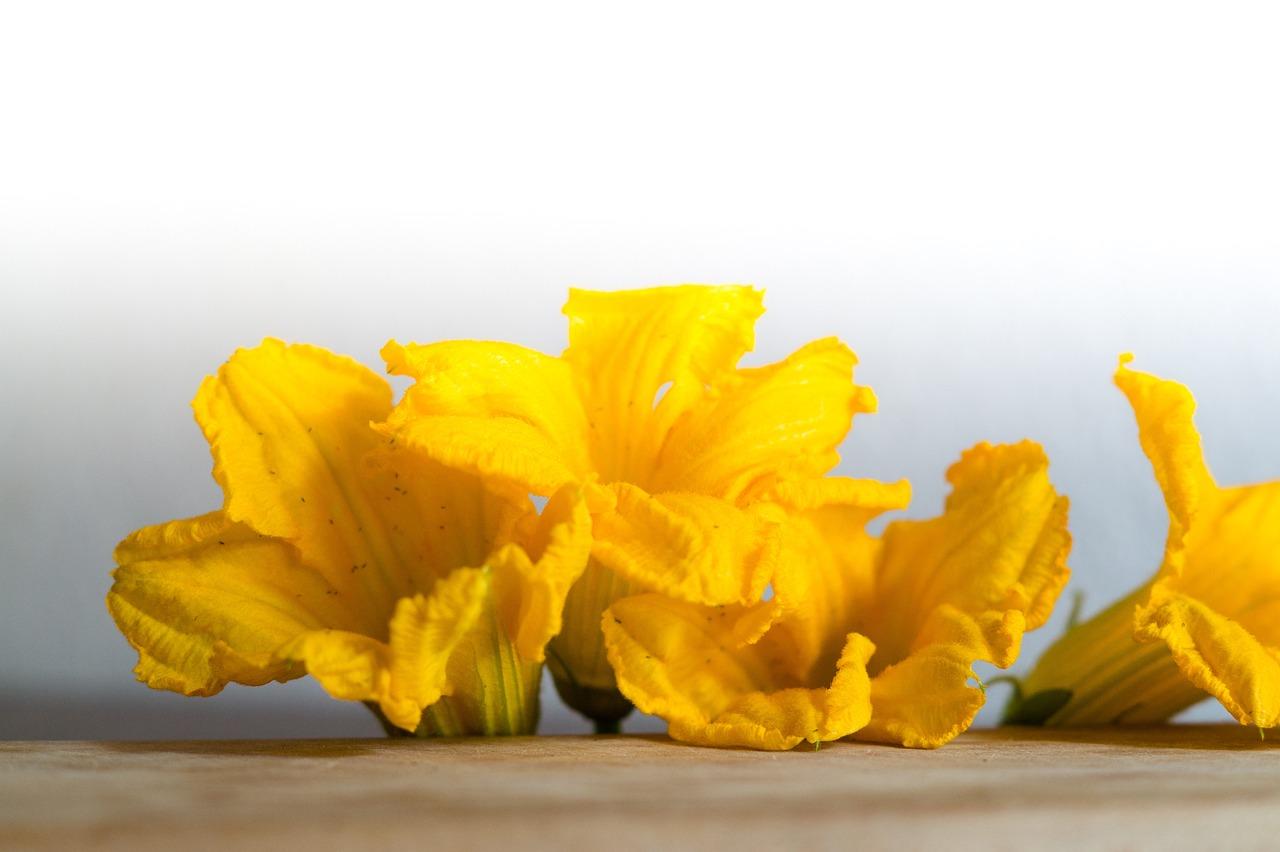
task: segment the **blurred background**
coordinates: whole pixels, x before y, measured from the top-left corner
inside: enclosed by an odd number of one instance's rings
[[[1208,458],[1224,483],[1280,477],[1280,127],[1276,7],[1270,4],[1088,3],[682,3],[635,4],[9,3],[0,8],[0,738],[371,736],[380,731],[363,707],[331,701],[309,680],[186,700],[133,682],[133,655],[103,607],[114,543],[135,527],[218,507],[207,449],[187,406],[200,380],[234,350],[269,335],[320,344],[373,365],[385,339],[503,338],[557,353],[566,341],[561,307],[568,285],[608,289],[677,282],[752,283],[768,291],[752,364],[776,358],[815,336],[838,334],[860,354],[859,380],[878,391],[881,413],[859,418],[843,451],[842,473],[913,481],[912,517],[940,510],[945,467],[973,441],[1033,438],[1047,445],[1056,484],[1072,497],[1073,581],[1090,613],[1150,575],[1158,564],[1166,516],[1125,402],[1109,381],[1119,351],[1134,350],[1137,365],[1193,387]],[[552,696],[544,709],[544,731],[586,731]],[[1026,640],[1022,668],[1063,628],[1066,599],[1052,623]],[[1194,719],[1228,718],[1211,703],[1192,710]],[[656,720],[635,717],[628,730],[661,730]],[[1006,696],[993,686],[987,723]]]

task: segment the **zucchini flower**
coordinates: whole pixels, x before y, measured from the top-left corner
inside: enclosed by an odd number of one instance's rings
[[[152,687],[198,696],[214,695],[230,682],[254,686],[310,674],[335,698],[367,702],[393,731],[451,735],[533,733],[538,717],[538,687],[546,643],[559,630],[564,597],[587,563],[591,525],[584,498],[573,485],[558,490],[539,515],[530,502],[499,497],[472,478],[390,443],[369,426],[391,413],[391,389],[383,379],[355,362],[313,347],[270,341],[237,353],[201,386],[192,407],[210,445],[224,501],[220,510],[139,530],[120,543],[107,608],[138,655],[137,678]]]
[[[855,355],[835,338],[814,341],[778,363],[747,370],[736,364],[754,345],[754,322],[762,312],[761,293],[748,287],[683,286],[611,293],[573,290],[564,311],[569,319],[569,348],[558,358],[508,343],[459,341],[420,345],[389,343],[383,351],[391,372],[415,379],[382,431],[445,466],[479,476],[493,489],[515,501],[573,486],[583,491],[593,518],[590,562],[564,607],[564,630],[550,645],[547,660],[562,698],[605,730],[614,729],[632,705],[618,693],[601,637],[601,614],[613,601],[644,590],[692,605],[745,607],[742,630],[758,630],[782,603],[762,599],[779,560],[780,527],[755,506],[780,483],[822,476],[838,462],[837,450],[856,413],[874,410],[875,395],[851,381]]]
[[[946,474],[953,488],[942,515],[929,520],[894,522],[877,538],[865,532],[866,523],[885,510],[906,505],[906,486],[836,478],[774,485],[765,497],[780,514],[786,547],[798,557],[782,560],[773,587],[782,606],[762,632],[742,630],[742,608],[700,606],[655,593],[628,597],[613,603],[603,619],[608,651],[622,692],[641,709],[667,719],[672,738],[696,744],[781,749],[847,737],[926,748],[939,747],[970,726],[986,695],[972,668],[980,660],[1005,668],[1016,660],[1023,632],[1043,625],[1068,577],[1067,499],[1056,494],[1047,474],[1047,460],[1038,445],[1026,442],[1009,446],[980,445],[966,452]]]
[[[1265,729],[1280,724],[1280,525],[1280,481],[1233,487],[1219,487],[1206,465],[1193,419],[1195,401],[1186,386],[1127,368],[1132,356],[1122,356],[1115,380],[1134,410],[1141,446],[1151,463],[1170,517],[1162,564],[1153,578],[1093,618],[1068,630],[1037,662],[1006,710],[1006,722],[1019,724],[1084,725],[1161,722],[1212,694],[1242,724]]]

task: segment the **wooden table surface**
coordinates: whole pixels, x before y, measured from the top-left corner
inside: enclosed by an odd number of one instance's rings
[[[844,742],[779,754],[690,748],[659,737],[550,737],[497,740],[367,740],[115,743],[107,742],[0,742],[0,849],[470,849],[759,849],[1134,849],[1275,848],[1280,845],[1280,742],[1261,742],[1255,730],[1225,726],[1061,731],[1030,729],[976,731],[933,753]]]

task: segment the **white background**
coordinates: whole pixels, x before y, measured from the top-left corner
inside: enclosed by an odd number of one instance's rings
[[[1055,480],[1073,499],[1075,581],[1092,611],[1153,572],[1164,533],[1164,511],[1111,372],[1118,352],[1133,348],[1138,366],[1186,381],[1197,393],[1210,464],[1226,483],[1280,476],[1280,343],[1280,194],[1277,21],[1272,4],[1068,3],[683,3],[218,4],[9,2],[0,12],[0,736],[190,736],[373,733],[364,708],[327,701],[311,683],[229,691],[206,701],[152,693],[131,680],[132,655],[103,608],[113,543],[134,527],[217,506],[207,452],[186,406],[201,379],[235,348],[271,335],[321,344],[371,363],[386,338],[495,337],[558,351],[565,338],[560,308],[567,285],[614,288],[686,281],[752,283],[768,289],[755,363],[822,334],[839,334],[861,354],[860,380],[878,390],[882,412],[856,422],[840,471],[914,481],[916,516],[939,509],[944,467],[972,441],[1037,438],[1050,450]],[[1027,641],[1023,665],[1061,629],[1061,617]],[[579,729],[553,705],[548,730]]]

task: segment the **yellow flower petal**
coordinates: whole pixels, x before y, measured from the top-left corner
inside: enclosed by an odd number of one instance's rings
[[[973,659],[970,654],[946,645],[932,645],[883,670],[871,682],[872,717],[868,725],[852,735],[858,740],[900,744],[910,748],[938,748],[967,729],[986,700],[981,691],[970,686]]]
[[[1146,602],[1135,610],[1135,631],[1139,640],[1164,640],[1182,672],[1193,684],[1216,697],[1241,723],[1270,728],[1280,723],[1280,613],[1280,482],[1215,490],[1201,496],[1201,508],[1180,547],[1173,550],[1174,570],[1163,568]]]
[[[1042,624],[1069,575],[1065,562],[1071,539],[1066,529],[1067,500],[1057,495],[1048,478],[1048,462],[1038,444],[1027,442],[1015,445],[978,445],[967,451],[947,473],[953,487],[943,515],[926,521],[898,521],[887,528],[877,571],[876,609],[865,628],[879,648],[876,664],[887,665],[904,658],[929,637],[924,629],[940,607],[947,606],[976,618],[987,612],[1021,611],[1030,629]],[[1009,648],[989,648],[996,665],[1009,665]]]
[[[649,486],[657,456],[673,423],[705,395],[705,387],[735,367],[740,357],[754,346],[754,323],[763,311],[761,293],[749,287],[680,286],[615,292],[572,290],[563,312],[569,317],[569,347],[562,356],[573,371],[590,420],[593,458],[604,482],[623,481]]]
[[[228,521],[220,511],[199,517],[145,528],[130,535],[116,550],[117,571],[106,604],[117,625],[139,653],[138,678],[154,688],[174,690],[188,695],[213,695],[231,681],[253,685],[295,677],[303,673],[274,660],[274,650],[300,633],[327,624],[350,624],[323,577],[300,566],[295,549],[281,541],[263,537],[245,525]]]
[[[1146,603],[1136,609],[1134,626],[1138,639],[1165,641],[1182,673],[1198,687],[1215,696],[1241,723],[1269,727],[1280,724],[1280,631],[1275,618],[1280,608],[1280,482],[1219,489],[1204,462],[1199,435],[1193,423],[1194,399],[1185,385],[1128,369],[1124,357],[1114,379],[1129,399],[1138,421],[1140,440],[1162,489],[1171,519],[1165,558]]]
[[[587,417],[580,402],[569,367],[563,361],[511,343],[459,341],[403,346],[391,341],[382,352],[391,373],[416,379],[381,431],[444,464],[486,477],[492,485],[520,500],[530,492],[548,496],[567,483],[585,478],[589,470]]]
[[[1219,613],[1194,598],[1160,589],[1153,594],[1152,601],[1138,610],[1136,620],[1139,638],[1164,641],[1181,672],[1197,687],[1214,696],[1242,724],[1268,728],[1280,724],[1280,650],[1274,645],[1268,647],[1240,623]],[[1273,602],[1270,612],[1273,624],[1277,609]]]
[[[943,515],[927,521],[898,521],[887,528],[877,562],[875,600],[868,618],[858,626],[878,645],[870,666],[873,674],[873,722],[855,737],[899,742],[907,746],[937,747],[965,729],[983,700],[980,689],[966,686],[973,662],[984,661],[1006,668],[1016,660],[1023,632],[1043,624],[1069,575],[1065,562],[1071,543],[1066,527],[1068,500],[1057,495],[1048,478],[1048,462],[1038,444],[1027,442],[1003,446],[979,445],[967,451],[947,473],[953,488]]]
[[[531,733],[537,714],[537,682],[546,641],[558,630],[565,595],[587,561],[590,548],[590,518],[585,495],[599,486],[568,486],[539,516],[525,493],[506,501],[474,477],[378,437],[369,421],[390,411],[390,391],[381,379],[356,364],[318,349],[268,340],[256,349],[240,351],[200,389],[194,408],[215,454],[215,474],[227,497],[224,511],[139,531],[120,545],[115,556],[120,566],[107,606],[139,654],[138,675],[154,687],[210,695],[232,680],[253,685],[311,672],[334,697],[378,703],[383,717],[404,729],[457,733]],[[442,702],[456,679],[460,693]]]
[[[318,681],[331,697],[341,700],[381,702],[389,696],[391,676],[391,651],[386,643],[358,633],[326,629],[303,633],[277,651],[280,660],[296,664]]]
[[[378,702],[387,720],[408,731],[417,730],[423,711],[451,690],[446,676],[448,661],[481,615],[490,588],[485,572],[475,569],[458,569],[437,584],[428,598],[420,595],[400,600],[390,623],[390,643],[384,643],[355,633],[327,630],[305,633],[279,652],[282,658],[297,660],[334,698]]]
[[[552,497],[520,546],[508,544],[488,561],[494,572],[500,617],[519,654],[527,660],[543,662],[547,643],[560,632],[565,601],[570,589],[586,567],[592,545],[592,521],[583,492],[574,486],[565,486]]]
[[[304,563],[318,571],[345,599],[350,612],[362,615],[361,631],[374,636],[385,631],[385,615],[399,598],[411,593],[406,549],[393,528],[411,529],[417,508],[391,498],[390,488],[367,476],[367,455],[382,442],[368,425],[390,413],[390,388],[381,378],[359,364],[317,348],[267,340],[257,348],[237,351],[215,376],[205,380],[192,406],[215,456],[214,476],[224,490],[226,516],[264,534],[294,542]]]
[[[759,600],[775,569],[779,545],[776,526],[756,515],[717,498],[691,493],[649,494],[627,483],[613,485],[617,498],[617,510],[600,515],[595,519],[593,557],[641,587],[702,604],[749,603]]]
[[[683,490],[716,495],[735,501],[756,496],[778,480],[826,474],[838,461],[837,448],[847,434],[854,414],[875,411],[875,396],[867,389],[854,385],[852,378],[856,357],[844,344],[830,338],[810,343],[780,363],[761,368],[740,370],[725,374],[711,386],[706,404],[694,407],[673,426],[661,449],[653,482],[654,491]]]
[[[1134,409],[1142,448],[1150,460],[1170,516],[1163,563],[1152,581],[1068,632],[1045,653],[1024,682],[1022,699],[1012,704],[1008,716],[1021,722],[1070,725],[1162,721],[1202,699],[1202,689],[1216,697],[1242,723],[1270,727],[1280,722],[1280,482],[1223,489],[1216,485],[1203,459],[1199,436],[1193,422],[1195,401],[1186,386],[1127,368],[1128,356],[1122,356],[1114,379]],[[1056,694],[1060,699],[1033,714],[1024,709],[1043,694]],[[1170,655],[1158,646],[1134,643],[1164,642]]]
[[[391,676],[389,700],[383,699],[383,709],[389,719],[407,730],[415,730],[422,710],[436,702],[450,688],[446,678],[447,666],[454,650],[481,616],[489,590],[489,581],[484,572],[474,569],[458,569],[436,584],[429,597],[417,596],[400,601],[390,624]]]
[[[820,479],[801,479],[779,483],[765,498],[783,509],[781,555],[772,587],[779,609],[777,630],[786,633],[792,646],[789,652],[798,672],[829,671],[842,651],[848,631],[855,628],[872,601],[876,585],[875,568],[881,541],[865,532],[866,523],[886,511],[907,507],[912,489],[906,481],[888,484],[872,480],[829,477]]]
[[[818,742],[841,738],[865,724],[869,716],[869,688],[865,665],[874,648],[864,637],[852,634],[826,686],[809,687],[787,672],[787,660],[765,640],[756,645],[736,646],[734,624],[740,614],[736,608],[703,607],[652,594],[619,599],[606,613],[603,622],[606,647],[621,690],[640,710],[666,718],[672,738],[696,744],[780,750],[792,748],[803,741]]]
[[[777,619],[782,605],[759,601],[778,560],[777,521],[767,507],[753,505],[778,484],[829,470],[854,412],[874,409],[874,395],[852,383],[853,354],[836,340],[817,341],[777,364],[757,369],[737,369],[738,360],[754,345],[754,322],[762,312],[760,293],[748,287],[683,286],[611,293],[573,290],[566,306],[571,343],[559,360],[507,344],[459,342],[420,347],[388,345],[384,353],[392,371],[414,377],[416,383],[382,429],[385,435],[446,465],[482,476],[490,488],[516,502],[530,492],[544,497],[573,482],[583,489],[593,520],[594,546],[587,570],[565,600],[565,632],[552,643],[551,664],[559,690],[571,705],[601,722],[616,719],[628,709],[615,690],[599,636],[599,616],[612,601],[638,591],[658,591],[697,603],[741,602],[752,606],[736,623],[740,642],[758,637]]]
[[[1171,542],[1176,532],[1179,536],[1188,529],[1204,495],[1212,493],[1215,486],[1203,458],[1199,435],[1193,423],[1195,402],[1190,390],[1181,384],[1129,369],[1126,365],[1132,361],[1132,355],[1122,355],[1114,379],[1116,384],[1128,398],[1137,419],[1141,446],[1151,462],[1176,529],[1171,529]]]

